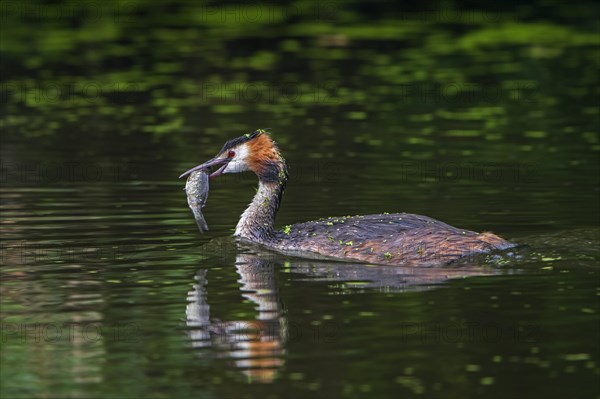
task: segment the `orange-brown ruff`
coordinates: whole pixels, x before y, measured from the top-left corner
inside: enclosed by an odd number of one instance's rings
[[[195,168],[220,165],[220,169],[210,177],[215,177],[223,173],[234,173],[251,170],[259,177],[259,187],[253,200],[240,218],[234,235],[244,240],[260,244],[277,251],[299,256],[343,259],[369,263],[410,266],[423,266],[447,264],[470,255],[511,248],[515,245],[491,233],[478,233],[457,228],[425,216],[403,213],[332,218],[290,225],[279,231],[274,229],[274,221],[288,177],[287,166],[276,145],[269,135],[262,129],[227,142],[215,158]]]

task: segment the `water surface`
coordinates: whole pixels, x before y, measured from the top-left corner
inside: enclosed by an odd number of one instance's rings
[[[445,397],[534,398],[599,397],[600,352],[598,344],[599,173],[598,44],[588,7],[552,5],[539,9],[481,11],[457,7],[462,17],[448,22],[438,7],[400,11],[387,4],[326,14],[290,15],[289,9],[274,6],[258,21],[181,1],[145,6],[132,2],[96,15],[77,8],[7,9],[3,25],[1,182],[2,284],[2,397],[99,398],[179,397],[236,398],[271,397]],[[324,217],[387,212],[408,212],[427,215],[465,229],[490,231],[523,245],[515,251],[444,269],[411,269],[304,260],[237,245],[230,237],[238,217],[254,193],[256,178],[251,175],[226,176],[213,182],[205,213],[211,231],[200,235],[189,210],[178,174],[214,155],[225,141],[258,128],[270,128],[289,164],[291,177],[277,220],[278,226]]]

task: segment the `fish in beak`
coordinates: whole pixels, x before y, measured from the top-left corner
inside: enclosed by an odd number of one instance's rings
[[[214,158],[200,165],[194,167],[180,175],[179,178],[186,176],[196,171],[204,169],[208,169],[219,166],[217,170],[209,175],[209,178],[212,179],[219,176],[223,174],[224,169],[226,168],[228,164],[231,160],[231,158]]]

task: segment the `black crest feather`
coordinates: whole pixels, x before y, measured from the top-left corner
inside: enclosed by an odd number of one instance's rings
[[[247,142],[255,138],[264,133],[266,133],[266,129],[258,129],[258,130],[230,140],[226,142],[222,148],[219,152],[220,154],[230,149],[239,145]]]

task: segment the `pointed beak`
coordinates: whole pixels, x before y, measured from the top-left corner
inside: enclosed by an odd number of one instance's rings
[[[193,172],[204,169],[209,169],[215,166],[220,166],[216,171],[209,175],[210,179],[220,176],[223,172],[227,165],[231,160],[230,158],[214,158],[185,172],[178,177],[181,178],[188,175]]]

